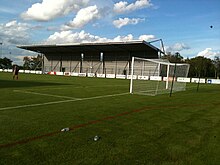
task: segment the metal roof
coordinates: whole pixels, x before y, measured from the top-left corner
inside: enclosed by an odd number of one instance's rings
[[[129,52],[138,51],[157,51],[163,53],[161,50],[156,47],[145,41],[143,41],[137,40],[137,41],[117,42],[104,42],[100,43],[96,42],[90,43],[82,43],[64,44],[44,45],[17,45],[17,47],[23,49],[36,52],[45,54],[52,53],[63,53],[72,52],[70,53],[76,52],[80,52],[95,51],[104,52],[123,51]]]

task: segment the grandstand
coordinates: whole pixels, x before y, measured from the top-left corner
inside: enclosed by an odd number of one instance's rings
[[[52,72],[68,72],[85,73],[104,74],[127,75],[131,74],[131,60],[133,56],[142,58],[153,59],[159,59],[164,52],[160,50],[160,49],[145,41],[141,41],[118,42],[91,43],[84,43],[66,44],[44,45],[21,45],[16,47],[23,49],[36,52],[43,55],[43,73]]]

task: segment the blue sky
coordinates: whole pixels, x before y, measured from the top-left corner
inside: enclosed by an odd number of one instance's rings
[[[16,45],[43,44],[69,43],[90,42],[122,41],[135,40],[143,40],[150,41],[162,38],[167,52],[178,52],[185,58],[192,58],[198,56],[204,56],[211,59],[215,56],[220,56],[220,0],[120,0],[29,0],[1,0],[0,9],[0,27],[1,57],[6,57],[10,58],[16,63],[21,63],[24,56],[34,56],[36,54],[16,48]],[[157,42],[156,46],[161,46]]]

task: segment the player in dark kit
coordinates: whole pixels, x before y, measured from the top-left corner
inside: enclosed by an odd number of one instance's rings
[[[18,79],[19,67],[16,65],[14,65],[13,68],[13,81],[15,78],[15,76],[17,81]]]

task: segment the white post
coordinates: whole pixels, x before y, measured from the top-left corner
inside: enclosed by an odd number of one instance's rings
[[[169,75],[170,65],[168,63],[167,70],[167,76],[166,85],[166,89],[168,89],[169,85],[168,87],[169,83]]]
[[[131,67],[132,65],[131,69],[131,73],[130,86],[130,92],[132,95],[133,91],[133,81],[134,67],[134,57],[132,57],[132,60]]]

